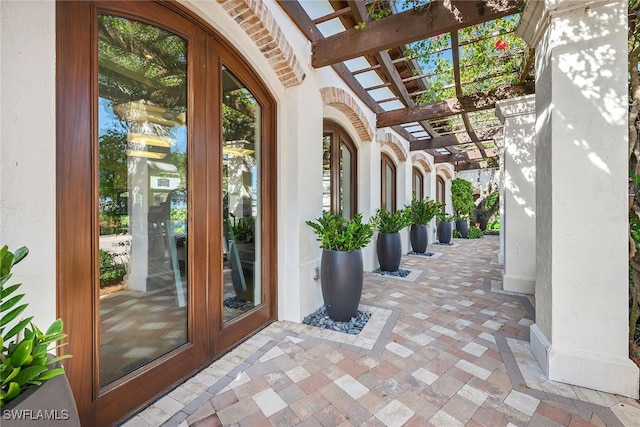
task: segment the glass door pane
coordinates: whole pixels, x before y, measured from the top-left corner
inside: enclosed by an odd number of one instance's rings
[[[184,39],[157,27],[111,15],[99,15],[98,20],[98,83],[99,213],[100,359],[100,386],[104,387],[187,342],[188,313],[187,306],[188,265],[187,140],[187,45]]]
[[[322,178],[323,212],[332,212],[332,207],[331,203],[332,197],[331,172],[331,143],[332,135],[326,132],[323,136],[323,161]]]
[[[261,187],[260,171],[261,133],[261,108],[252,93],[227,69],[223,67],[222,71],[223,81],[223,148],[222,153],[223,175],[223,262],[223,310],[225,323],[262,304],[261,261]]]
[[[352,155],[345,143],[341,143],[340,146],[340,204],[341,202],[340,210],[343,217],[350,218],[353,216],[352,201]]]

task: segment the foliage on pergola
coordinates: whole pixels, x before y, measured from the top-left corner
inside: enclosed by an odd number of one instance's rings
[[[486,159],[495,157],[488,145],[501,138],[501,125],[492,113],[496,101],[533,93],[535,81],[531,75],[533,52],[513,33],[519,21],[524,0],[488,0],[482,1],[440,0],[327,0],[326,4],[334,10],[321,16],[303,0],[277,0],[279,4],[312,43],[312,63],[313,67],[332,66],[359,98],[376,113],[378,128],[389,127],[409,141],[411,150],[424,150],[440,161],[456,162],[456,170],[492,167],[494,163],[472,161],[476,156],[472,149]],[[345,30],[324,35],[321,27],[338,20]],[[365,85],[361,76],[374,72],[382,79],[383,84]],[[371,66],[358,69],[347,63],[353,59],[367,61]],[[385,88],[394,94],[382,99],[371,94]],[[313,18],[306,12],[311,9]]]

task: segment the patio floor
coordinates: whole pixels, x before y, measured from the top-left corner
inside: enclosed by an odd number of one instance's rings
[[[428,250],[437,253],[432,257],[404,255],[401,267],[412,272],[404,279],[366,273],[361,308],[373,314],[363,331],[355,336],[290,322],[273,323],[123,424],[127,427],[144,426],[359,426],[589,426],[640,426],[640,401],[547,380],[533,357],[529,347],[529,327],[533,322],[534,310],[531,300],[525,296],[505,293],[501,289],[501,266],[496,263],[499,241],[496,235],[477,240],[453,240],[454,246],[429,245]]]

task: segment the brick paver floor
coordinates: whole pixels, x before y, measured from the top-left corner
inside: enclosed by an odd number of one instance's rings
[[[407,255],[403,257],[401,268],[411,270],[411,275],[402,279],[366,272],[361,307],[373,315],[358,337],[281,320],[273,323],[126,422],[125,427],[146,426],[448,426],[640,426],[640,402],[632,399],[559,383],[547,380],[532,356],[529,346],[529,326],[533,323],[534,309],[529,297],[502,292],[501,287],[501,266],[496,263],[499,242],[495,235],[476,240],[454,239],[454,246],[429,245],[428,250],[437,253],[432,257]]]

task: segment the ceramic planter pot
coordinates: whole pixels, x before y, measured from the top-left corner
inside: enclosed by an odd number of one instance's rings
[[[398,271],[402,254],[401,239],[399,233],[379,233],[377,241],[377,253],[381,271],[386,271],[393,272]]]
[[[460,220],[455,222],[456,228],[461,235],[462,238],[468,238],[468,235],[469,225],[467,220]]]
[[[417,253],[425,253],[428,245],[428,233],[426,225],[412,225],[410,229],[410,240],[412,247],[413,251]]]
[[[450,243],[452,235],[452,223],[450,222],[440,222],[438,225],[438,239],[439,243],[443,243],[446,244]]]
[[[363,263],[362,254],[360,249],[350,252],[323,249],[321,260],[321,280],[322,292],[327,313],[332,320],[346,322],[356,315],[362,293],[363,279]]]

